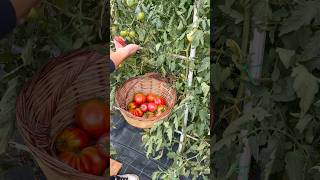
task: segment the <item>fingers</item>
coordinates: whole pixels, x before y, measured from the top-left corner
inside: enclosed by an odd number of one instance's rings
[[[130,44],[124,47],[128,53],[129,55],[130,56],[134,54],[139,50],[141,49],[139,45],[135,44]]]

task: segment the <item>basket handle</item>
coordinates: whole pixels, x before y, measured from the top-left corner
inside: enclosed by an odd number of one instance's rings
[[[162,77],[159,73],[151,72],[149,73],[147,73],[142,76],[144,78],[153,78],[158,80],[161,81],[168,83],[170,81],[166,78]]]

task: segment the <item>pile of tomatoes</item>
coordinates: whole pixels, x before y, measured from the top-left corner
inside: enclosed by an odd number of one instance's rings
[[[128,111],[132,114],[139,117],[143,117],[149,119],[160,115],[167,110],[166,102],[165,99],[160,96],[155,95],[152,93],[145,95],[142,93],[136,93],[134,96],[133,101],[128,104]]]
[[[109,109],[105,103],[101,100],[97,99],[91,99],[81,103],[75,110],[75,123],[69,127],[63,130],[57,137],[55,141],[55,147],[57,152],[57,156],[59,160],[65,163],[81,172],[90,174],[98,176],[106,175],[106,171],[110,157],[107,151],[107,144],[109,144],[109,126],[108,122],[109,113]]]

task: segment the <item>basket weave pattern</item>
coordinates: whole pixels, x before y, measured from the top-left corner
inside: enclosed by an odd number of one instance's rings
[[[104,98],[108,104],[107,91],[108,93],[107,78],[108,74],[106,68],[107,57],[85,48],[84,50],[78,50],[68,55],[52,59],[49,63],[26,84],[22,90],[20,95],[17,100],[17,126],[21,134],[36,160],[48,179],[58,180],[99,180],[106,179],[106,177],[100,177],[82,173],[61,162],[55,157],[54,142],[56,136],[60,132],[74,121],[74,109],[80,102],[88,99],[97,97]]]
[[[121,87],[117,89],[115,97],[115,102],[119,109],[121,113],[127,121],[130,124],[136,127],[141,128],[151,128],[155,123],[165,119],[169,116],[171,112],[174,107],[176,100],[176,90],[171,87],[170,86],[167,79],[161,77],[161,75],[156,73],[149,73],[138,77],[134,77],[126,81]],[[127,106],[133,99],[134,95],[139,92],[145,94],[152,93],[158,95],[162,97],[166,100],[167,104],[167,110],[159,116],[148,119],[142,117],[138,117],[133,115],[127,110]]]

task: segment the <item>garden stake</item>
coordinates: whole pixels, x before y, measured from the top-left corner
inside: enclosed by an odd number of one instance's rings
[[[188,116],[189,112],[189,108],[187,104],[186,103],[186,108],[184,112],[184,119],[182,128],[181,133],[182,131],[180,138],[179,146],[177,152],[178,150],[178,153],[182,152],[185,136],[185,129],[187,126]],[[196,23],[198,19],[197,13],[199,8],[202,1],[203,0],[198,0],[194,3],[197,4],[194,6],[193,23],[193,27],[196,28]],[[194,61],[196,54],[196,49],[192,44],[191,47],[189,59],[192,61]],[[193,74],[193,70],[191,69],[188,74],[188,87],[190,87],[192,86]]]
[[[250,59],[249,76],[250,79],[250,75],[253,76],[253,79],[260,79],[261,77],[262,66],[265,46],[266,31],[259,31],[257,27],[254,27],[253,32],[253,39],[250,44],[250,48],[249,53],[251,55]],[[248,176],[250,168],[251,156],[251,150],[249,145],[247,136],[248,132],[247,130],[243,130],[242,129],[241,134],[243,136],[242,141],[244,145],[243,151],[241,155],[240,154],[238,180],[249,180]],[[250,101],[244,105],[244,112],[250,112],[252,108],[252,102]],[[246,96],[250,96],[251,94],[250,90],[246,87],[245,94]],[[260,82],[254,82],[257,84]],[[251,83],[251,78],[250,81]]]

